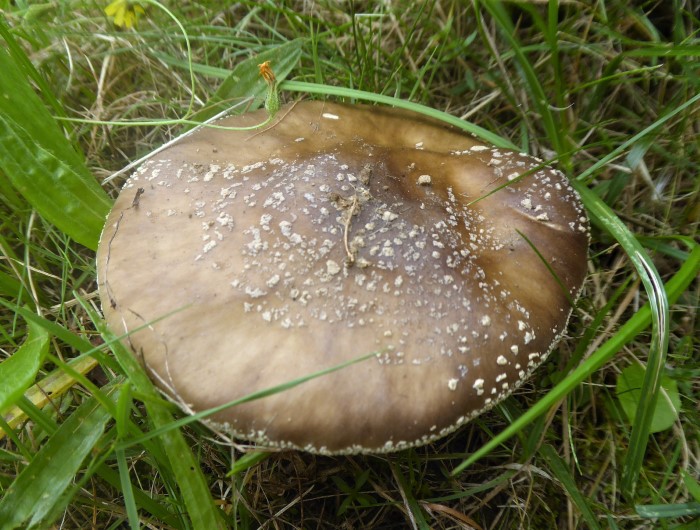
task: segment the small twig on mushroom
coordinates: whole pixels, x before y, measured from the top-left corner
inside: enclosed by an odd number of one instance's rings
[[[353,264],[355,260],[354,252],[351,251],[349,247],[349,238],[350,226],[352,221],[352,217],[359,211],[359,203],[358,198],[356,193],[352,198],[352,203],[349,208],[344,214],[346,217],[344,225],[344,245],[347,255],[347,262],[350,267]]]
[[[137,190],[136,194],[132,202],[132,207],[134,208],[138,208],[140,200],[141,195],[146,191],[143,187],[139,187]]]

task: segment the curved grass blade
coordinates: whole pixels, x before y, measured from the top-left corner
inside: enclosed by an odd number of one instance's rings
[[[669,335],[669,301],[661,279],[653,263],[640,243],[623,223],[597,195],[577,180],[573,180],[572,184],[579,193],[594,222],[598,223],[616,239],[624,249],[635,268],[644,286],[649,298],[648,306],[651,310],[652,337],[647,362],[647,367],[641,390],[641,395],[633,425],[629,446],[622,472],[622,491],[629,497],[633,497],[650,434],[651,424],[655,410],[668,347]]]
[[[335,96],[379,103],[409,110],[437,119],[474,135],[498,147],[519,150],[514,144],[498,135],[481,127],[441,111],[416,103],[389,96],[353,89],[320,84],[294,81],[284,81],[279,86],[280,90],[285,91],[302,92]]]
[[[583,186],[576,185],[587,209],[621,244],[630,258],[644,285],[649,298],[652,311],[652,339],[647,368],[637,415],[635,419],[630,440],[630,449],[627,453],[622,475],[622,489],[628,497],[633,495],[647,445],[653,416],[658,398],[661,376],[668,346],[669,321],[669,307],[662,283],[653,263],[639,243],[614,213],[598,197]],[[513,24],[505,8],[499,3],[484,2],[483,5],[501,28],[503,37],[508,41],[530,94],[530,99],[542,118],[549,139],[557,153],[563,153],[566,147],[561,139],[566,137],[560,133],[564,128],[548,104],[548,99],[535,71],[516,38]],[[557,59],[556,38],[556,27],[547,30],[556,74]],[[556,23],[556,3],[549,2],[549,24]]]
[[[111,201],[92,176],[80,154],[75,150],[7,50],[0,48],[0,151],[0,169],[14,186],[41,215],[75,240],[95,250],[106,215],[111,207]]]
[[[420,505],[413,494],[411,486],[401,472],[396,462],[391,462],[390,465],[394,478],[399,487],[399,491],[403,500],[407,515],[412,522],[413,528],[421,530],[429,530],[430,526],[427,521]]]
[[[28,331],[27,338],[20,348],[10,357],[0,363],[0,414],[16,402],[30,386],[34,380],[48,351],[49,343],[49,335],[42,327],[28,320]]]
[[[453,470],[452,475],[459,474],[472,464],[492,451],[502,443],[510,438],[560,402],[567,395],[583,381],[603,365],[627,343],[650,325],[652,317],[652,310],[648,302],[618,330],[614,337],[610,339],[601,346],[574,371],[552,389],[533,406],[521,416],[513,421],[509,426],[466,459]],[[688,259],[665,286],[665,290],[669,303],[674,303],[697,276],[700,271],[700,246],[695,245]]]
[[[73,481],[83,462],[102,437],[105,425],[111,417],[110,413],[93,398],[89,398],[69,416],[24,469],[5,492],[0,504],[0,530],[7,530],[39,524],[47,514],[56,512],[57,503],[68,503],[71,499],[62,495]]]
[[[125,449],[115,449],[120,478],[120,484],[128,520],[131,529],[139,529],[140,525],[138,515],[138,509],[136,504],[134,491],[129,476],[129,467],[127,462]],[[127,381],[122,387],[117,403],[115,420],[117,433],[119,439],[124,438],[128,432],[128,419],[131,409],[131,384]]]

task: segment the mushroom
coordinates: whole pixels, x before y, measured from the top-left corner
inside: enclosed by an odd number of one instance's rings
[[[211,425],[267,447],[292,448],[324,454],[393,451],[424,444],[446,435],[512,393],[548,355],[565,329],[586,272],[588,221],[580,200],[563,175],[532,156],[489,146],[456,130],[412,113],[393,109],[303,101],[282,109],[270,127],[246,132],[205,127],[150,159],[130,177],[108,218],[97,255],[99,288],[107,324],[116,332],[129,334],[125,341],[165,393],[188,411],[202,411],[374,352],[369,359],[313,379],[288,390],[218,412],[205,420]],[[264,121],[265,115],[257,112],[221,120],[217,125],[244,127]]]

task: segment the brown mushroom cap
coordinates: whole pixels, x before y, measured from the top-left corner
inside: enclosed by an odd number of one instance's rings
[[[306,101],[281,110],[273,126],[249,132],[203,128],[145,163],[127,182],[108,219],[97,255],[99,287],[107,323],[118,333],[131,332],[127,341],[165,392],[189,410],[201,411],[376,351],[377,356],[271,396],[224,410],[207,420],[239,437],[273,447],[297,448],[320,453],[383,452],[427,443],[448,433],[511,393],[544,359],[563,332],[587,270],[588,222],[579,199],[562,174],[525,154],[494,148],[452,129],[405,111]],[[263,122],[265,115],[259,112],[220,121],[216,125],[245,126]]]

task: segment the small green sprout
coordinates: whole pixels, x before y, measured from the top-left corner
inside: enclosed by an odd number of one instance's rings
[[[274,117],[280,108],[280,102],[277,87],[277,81],[275,75],[270,67],[271,61],[266,61],[258,65],[260,74],[268,85],[268,89],[265,103],[265,107],[270,119]]]

